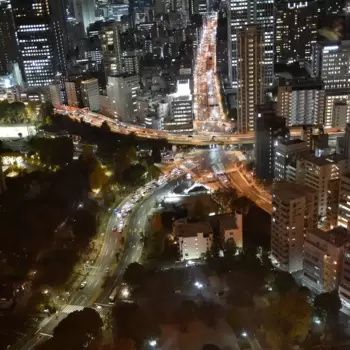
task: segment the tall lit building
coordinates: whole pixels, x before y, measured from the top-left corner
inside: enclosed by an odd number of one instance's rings
[[[257,178],[264,180],[267,179],[272,179],[274,175],[274,148],[278,143],[279,139],[285,139],[288,135],[288,131],[286,128],[285,119],[276,115],[276,114],[271,105],[261,105],[256,108],[255,129],[255,148],[256,174]]]
[[[263,50],[263,57],[261,61],[265,71],[264,82],[265,87],[271,86],[273,81],[274,46],[274,0],[230,0],[228,7],[228,22],[229,31],[228,40],[228,52],[229,77],[233,88],[238,88],[238,44],[238,31],[242,29],[245,25],[255,24],[260,26],[261,30]]]
[[[52,83],[57,72],[64,73],[66,69],[66,58],[67,38],[65,34],[65,23],[63,2],[51,0],[11,0],[18,45],[19,50],[23,67],[24,77],[29,87],[35,87],[46,86]]]
[[[168,132],[186,134],[191,134],[193,131],[193,99],[190,86],[190,78],[182,78],[177,81],[177,92],[168,96],[170,103],[170,114],[168,119],[164,120],[164,129],[168,131]]]
[[[7,1],[0,2],[0,69],[2,72],[6,72],[10,63],[19,61],[19,55],[17,47],[15,32],[15,28],[13,18],[12,9],[10,4],[10,0],[5,0]]]
[[[307,124],[310,125],[323,124],[324,112],[324,107],[325,93],[323,88],[323,84],[321,80],[312,78],[313,79],[280,79],[278,88],[277,101],[277,114],[286,118],[287,126],[298,125],[303,125]]]
[[[263,46],[262,42],[263,38],[263,31],[256,25],[249,25],[237,30],[237,115],[237,128],[240,133],[245,133],[254,130],[255,107],[262,104],[264,100],[264,84]]]
[[[303,283],[310,288],[312,292],[317,293],[331,292],[338,289],[341,277],[343,259],[345,246],[349,238],[348,235],[347,230],[342,227],[337,227],[327,231],[325,231],[317,228],[307,231],[304,245],[303,272]]]
[[[350,109],[347,105],[350,97],[350,41],[341,41],[335,45],[332,43],[319,43],[314,47],[313,64],[313,73],[324,82],[325,96],[325,103],[324,126],[327,127],[345,127],[345,124],[350,121]]]
[[[317,227],[317,192],[307,186],[281,181],[274,185],[272,193],[272,203],[273,207],[271,227],[271,256],[273,263],[281,269],[290,273],[302,270],[303,266],[303,255],[304,233]]]
[[[101,31],[101,43],[103,63],[105,73],[106,77],[115,75],[123,73],[122,60],[122,55],[121,36],[120,25],[116,22],[107,22],[103,27]]]
[[[81,23],[84,29],[85,34],[88,26],[96,21],[95,10],[95,0],[73,0],[74,15],[77,21],[77,22]]]
[[[135,75],[120,75],[116,76],[109,76],[107,86],[107,93],[111,109],[115,119],[126,122],[134,122],[138,110],[137,107],[137,103],[136,99],[137,93],[140,87],[139,76]]]
[[[318,1],[316,0],[307,1],[303,0],[275,0],[276,15],[276,32],[275,37],[276,63],[290,63],[298,61],[310,61],[312,56],[312,45],[316,43],[317,33],[318,9]]]
[[[339,292],[339,296],[343,306],[342,311],[348,314],[349,316],[350,312],[350,243],[346,244],[343,259],[341,277],[340,283],[338,291]]]
[[[292,139],[286,138],[278,141],[274,148],[274,164],[273,168],[274,172],[274,180],[287,180],[287,176],[288,166],[296,162],[296,158],[300,153],[308,151],[308,147],[306,142],[299,139]]]

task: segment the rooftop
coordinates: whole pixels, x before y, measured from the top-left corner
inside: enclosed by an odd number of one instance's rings
[[[212,234],[212,230],[211,226],[209,222],[199,221],[189,221],[188,219],[184,218],[185,219],[181,219],[174,221],[173,226],[174,234],[179,237],[194,237],[199,236],[197,235],[201,233],[205,236]]]
[[[350,236],[346,228],[339,226],[340,227],[336,227],[331,230],[327,231],[323,231],[323,230],[317,228],[310,231],[307,235],[306,241],[311,238],[309,235],[313,235],[326,242],[331,244],[336,247],[340,247],[350,240]]]
[[[287,202],[303,197],[304,197],[308,194],[313,194],[317,193],[317,191],[305,185],[293,183],[285,181],[280,181],[282,182],[277,182],[273,187],[273,199],[275,196],[284,201]]]
[[[321,166],[332,164],[335,164],[345,159],[345,157],[344,156],[339,154],[334,153],[330,155],[317,157],[314,155],[307,157],[306,160],[314,164],[314,165]]]

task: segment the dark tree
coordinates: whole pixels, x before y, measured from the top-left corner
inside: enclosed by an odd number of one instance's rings
[[[145,270],[144,266],[136,262],[129,264],[124,273],[124,274],[123,278],[125,282],[133,286],[140,285],[143,281],[145,277]]]
[[[153,147],[152,150],[151,157],[153,158],[153,162],[156,163],[161,163],[161,153],[159,148],[157,147]]]
[[[296,283],[294,279],[291,274],[288,273],[283,271],[277,271],[279,272],[275,272],[274,281],[275,286],[280,294],[284,294],[296,288]]]
[[[314,307],[320,315],[326,317],[327,323],[330,328],[334,328],[337,324],[339,313],[342,306],[341,301],[336,290],[332,292],[328,292],[317,295],[314,300]]]
[[[89,308],[85,308],[81,311],[75,311],[62,320],[54,330],[53,337],[40,349],[66,349],[77,350],[87,348],[93,348],[100,344],[102,337],[102,331],[103,323],[98,313],[93,309]]]

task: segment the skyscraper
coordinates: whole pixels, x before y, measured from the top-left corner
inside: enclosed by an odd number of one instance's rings
[[[317,14],[318,8],[318,4],[317,0],[306,1],[302,0],[276,0],[275,6],[276,10],[276,34],[275,38],[276,62],[290,63],[292,62],[305,60],[310,61],[312,56],[312,45],[316,43],[317,31],[317,24],[318,18]]]
[[[19,55],[16,42],[15,31],[11,6],[10,4],[10,0],[5,0],[7,1],[0,2],[0,71],[7,71],[9,63],[16,61],[17,63],[19,60]]]
[[[65,22],[63,8],[63,2],[52,0],[11,0],[19,51],[21,56],[21,62],[26,82],[29,87],[35,87],[46,86],[52,83],[57,72],[65,72],[66,66],[66,47]]]
[[[264,81],[266,86],[271,86],[273,78],[274,45],[274,0],[230,0],[230,4],[228,6],[229,12],[228,19],[230,22],[228,25],[229,29],[228,46],[228,52],[229,77],[232,82],[233,88],[237,88],[237,70],[238,60],[237,55],[238,47],[237,49],[238,41],[237,32],[244,26],[251,24],[258,24],[262,31],[262,41],[264,49],[263,52],[264,52],[262,61],[265,73]]]
[[[96,21],[95,10],[95,0],[73,0],[74,15],[77,21],[82,24],[85,34],[88,26]]]
[[[104,69],[106,77],[115,75],[123,73],[122,60],[122,53],[120,25],[115,22],[107,22],[103,27],[101,31],[101,44],[103,61]]]
[[[264,80],[264,67],[262,63],[263,59],[263,43],[262,45],[263,35],[262,30],[256,25],[249,25],[237,31],[237,102],[237,128],[240,133],[244,133],[254,130],[254,125],[255,107],[263,103],[264,95],[264,88],[263,84]]]
[[[256,112],[255,125],[255,148],[256,170],[256,176],[260,179],[272,179],[274,175],[274,152],[275,144],[278,144],[278,139],[288,137],[288,131],[286,128],[286,122],[284,118],[277,116],[272,106],[268,105],[257,106]]]

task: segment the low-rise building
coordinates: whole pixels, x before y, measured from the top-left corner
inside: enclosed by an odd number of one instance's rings
[[[173,227],[173,234],[178,240],[180,260],[189,260],[198,259],[204,256],[207,251],[211,249],[213,237],[213,233],[212,228],[209,222],[194,221],[190,221],[186,219],[179,219],[174,222]]]
[[[317,228],[307,232],[304,245],[303,264],[303,282],[313,291],[317,293],[330,292],[338,289],[340,281],[345,244],[347,243],[349,236],[346,228],[341,227],[337,227],[329,231],[325,231]]]

